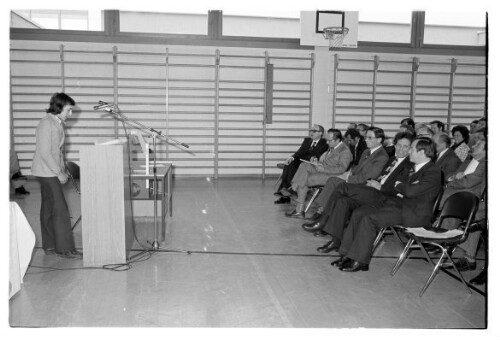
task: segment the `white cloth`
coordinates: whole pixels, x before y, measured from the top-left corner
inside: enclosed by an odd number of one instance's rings
[[[478,166],[479,165],[479,161],[475,159],[472,159],[465,170],[464,171],[464,175],[466,175],[474,173],[474,172]]]
[[[10,248],[9,271],[9,299],[21,289],[21,284],[30,262],[35,243],[35,235],[31,227],[24,214],[16,202],[10,202]]]

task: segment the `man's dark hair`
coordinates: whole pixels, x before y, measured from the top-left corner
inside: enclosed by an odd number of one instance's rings
[[[50,100],[49,107],[46,111],[46,113],[50,113],[56,115],[61,113],[65,105],[75,105],[75,101],[68,95],[64,93],[54,93]]]
[[[476,119],[476,120],[471,121],[471,124],[474,123],[476,124],[480,121]]]
[[[349,129],[345,132],[344,137],[345,138],[349,137],[354,140],[356,138],[361,138],[361,135],[357,129]]]
[[[450,137],[446,134],[440,134],[438,138],[438,140],[442,143],[446,144],[447,149],[449,147],[450,147],[452,141]]]
[[[425,156],[431,159],[434,159],[436,152],[435,144],[432,140],[431,138],[425,137],[419,137],[421,138],[417,138],[416,149],[417,151],[424,150],[424,152]]]
[[[342,141],[343,139],[342,134],[340,130],[331,128],[326,132],[334,134],[333,135],[334,140],[338,140]]]
[[[364,132],[365,131],[369,128],[368,127],[366,124],[360,123],[361,124],[357,124],[357,129],[361,128]]]
[[[415,128],[415,121],[414,123],[413,119],[409,118],[405,118],[401,120],[400,125],[408,125],[412,127],[414,130]]]
[[[452,130],[452,135],[454,135],[457,131],[461,134],[464,139],[464,143],[468,143],[469,141],[469,132],[468,128],[462,125],[457,125],[459,126],[455,126]]]
[[[412,143],[415,137],[413,136],[415,135],[410,132],[406,131],[404,132],[400,132],[395,135],[393,143],[395,145],[401,139],[407,139],[410,141],[410,145]]]
[[[445,126],[444,123],[438,120],[435,120],[431,122],[430,121],[429,125],[435,124],[437,125],[439,130],[442,131],[444,131]]]
[[[373,131],[375,135],[375,138],[381,138],[381,143],[383,143],[385,139],[385,134],[383,129],[376,127],[372,126],[367,129],[367,131]]]

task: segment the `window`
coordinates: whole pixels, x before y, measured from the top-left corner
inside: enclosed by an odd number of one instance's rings
[[[200,14],[194,13],[190,14],[172,13],[135,12],[120,11],[120,32],[148,33],[171,34],[183,34],[208,35],[208,13]]]
[[[103,27],[102,12],[98,10],[87,11],[75,10],[13,10],[11,13],[11,27],[16,28],[49,29],[72,30],[95,31],[102,31]]]
[[[410,43],[411,39],[411,24],[412,12],[369,12],[359,11],[358,41],[380,42],[399,43]]]
[[[438,12],[426,11],[425,18],[424,44],[464,45],[465,46],[485,46],[486,40],[486,12]]]

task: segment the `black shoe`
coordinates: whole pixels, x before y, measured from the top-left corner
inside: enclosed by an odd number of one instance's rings
[[[476,269],[476,262],[470,262],[466,259],[465,258],[461,258],[456,261],[455,260],[455,265],[459,271],[471,271]]]
[[[20,186],[20,187],[15,189],[15,193],[18,194],[23,195],[27,195],[31,193],[27,191],[24,187],[25,186]]]
[[[332,251],[338,251],[338,250],[340,246],[340,242],[336,240],[332,240],[330,241],[321,247],[318,247],[317,250],[318,252],[323,253],[328,253]]]
[[[478,275],[469,281],[472,284],[477,285],[481,285],[485,284],[486,280],[486,269],[483,269]]]
[[[24,180],[28,178],[27,177],[22,175],[20,171],[19,171],[15,173],[14,173],[11,178],[11,180],[22,180],[20,179]]]
[[[301,218],[301,219],[305,218],[305,214],[302,210],[302,212],[297,212],[294,208],[294,210],[290,212],[286,212],[285,215],[286,217],[297,218]]]
[[[302,228],[307,231],[310,232],[316,232],[323,229],[324,227],[325,226],[321,223],[319,222],[314,222],[310,223],[306,223],[302,225]]]
[[[64,258],[77,259],[81,258],[83,257],[83,253],[75,249],[72,249],[74,250],[70,250],[61,252],[56,252],[57,255]]]
[[[322,217],[322,213],[315,212],[309,219],[309,220],[313,221],[317,221]]]
[[[315,234],[312,234],[316,237],[321,237],[328,236],[329,234],[322,230],[319,230],[313,233]]]
[[[344,267],[352,261],[351,259],[347,257],[341,256],[338,260],[331,262],[332,267],[333,266],[336,266],[340,268]]]
[[[351,262],[339,268],[341,271],[348,272],[367,271],[369,270],[369,266],[368,264],[364,264],[357,261],[351,261]]]
[[[285,196],[281,197],[273,203],[278,204],[286,204],[291,202],[290,197],[283,197]]]

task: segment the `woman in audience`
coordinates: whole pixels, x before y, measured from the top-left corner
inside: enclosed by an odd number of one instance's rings
[[[457,125],[452,130],[452,135],[456,143],[451,147],[455,152],[462,162],[468,157],[470,148],[468,145],[469,139],[469,131],[466,126],[461,125]]]

